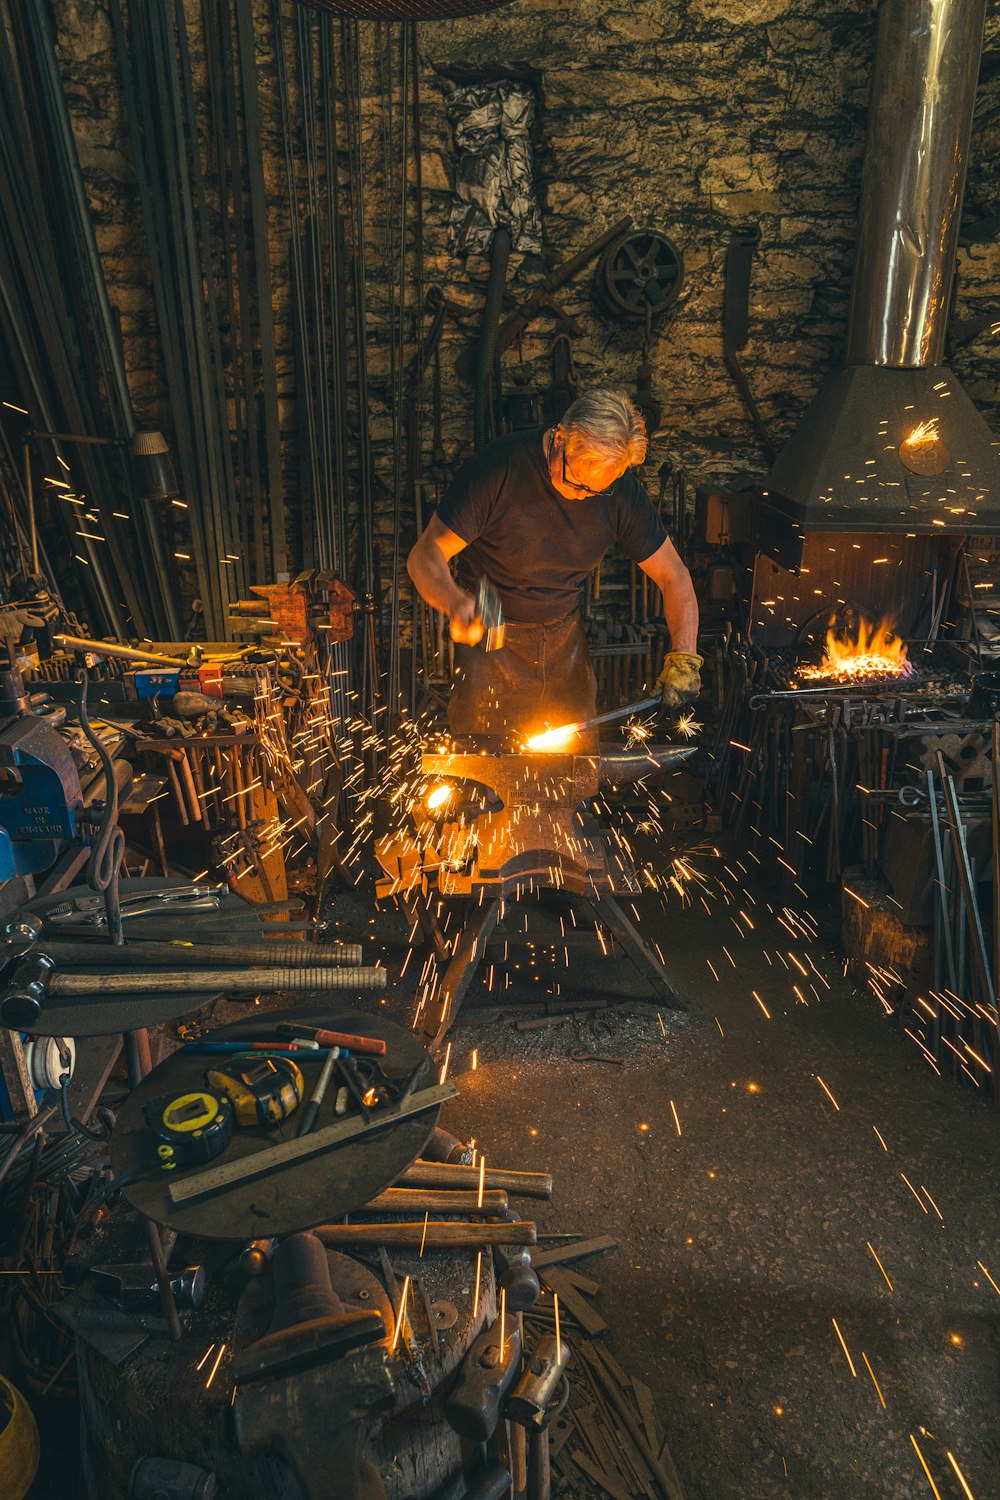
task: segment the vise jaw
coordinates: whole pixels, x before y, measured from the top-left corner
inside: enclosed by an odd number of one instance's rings
[[[51,866],[67,841],[74,837],[83,800],[78,771],[71,749],[61,735],[41,718],[26,713],[0,723],[0,843],[7,844],[14,874],[35,874]]]

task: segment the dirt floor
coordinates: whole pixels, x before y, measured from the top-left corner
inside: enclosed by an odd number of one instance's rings
[[[739,867],[706,850],[689,856],[684,898],[637,897],[643,931],[659,943],[687,1011],[659,1008],[627,960],[575,952],[571,969],[523,959],[506,989],[500,966],[485,964],[453,1033],[450,1073],[462,1090],[441,1121],[465,1140],[473,1136],[494,1165],[552,1170],[557,1188],[551,1204],[532,1204],[541,1231],[613,1234],[620,1247],[580,1267],[603,1288],[597,1300],[617,1360],[652,1387],[688,1500],[854,1500],[862,1494],[893,1500],[936,1494],[944,1500],[987,1500],[999,1494],[1000,1266],[995,1160],[1000,1151],[1000,1113],[979,1094],[934,1075],[898,1022],[845,980],[834,946],[805,936]],[[412,1013],[417,963],[399,980],[407,934],[398,916],[377,918],[362,889],[333,903],[338,935],[359,938],[390,966],[390,1013],[408,1021]],[[585,1020],[519,1033],[514,1022],[551,997],[557,981],[560,1000],[624,1001]],[[76,1500],[67,1460],[73,1431],[67,1412],[61,1424],[62,1476],[39,1481],[32,1500]],[[558,913],[516,907],[505,921],[509,941],[527,919],[533,935],[558,932]],[[571,1058],[576,1050],[621,1062]]]
[[[644,932],[658,941],[688,1012],[657,1010],[627,960],[574,957],[573,993],[584,999],[631,994],[642,1001],[583,1021],[519,1034],[512,1018],[542,994],[536,983],[477,985],[453,1034],[451,1069],[463,1092],[443,1121],[464,1139],[473,1134],[495,1164],[552,1170],[557,1193],[536,1215],[540,1230],[612,1234],[620,1248],[580,1268],[603,1284],[598,1301],[617,1359],[653,1389],[688,1500],[854,1500],[861,1494],[901,1500],[924,1494],[980,1500],[999,1495],[1000,1269],[995,1161],[1000,1147],[1000,1113],[972,1089],[935,1076],[898,1023],[846,980],[836,950],[788,930],[735,869],[704,853],[691,858],[709,890],[663,912],[658,898],[638,898]],[[575,1049],[621,1059],[620,1063],[570,1059]]]

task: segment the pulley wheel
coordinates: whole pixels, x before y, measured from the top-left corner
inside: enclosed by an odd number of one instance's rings
[[[510,0],[299,0],[311,8],[360,19],[378,19],[402,21],[432,20],[473,15],[497,8]]]
[[[655,318],[667,312],[677,300],[683,281],[683,260],[681,252],[668,237],[652,230],[639,230],[628,233],[608,247],[598,264],[595,279],[598,294],[609,310],[618,316],[645,321],[648,316]]]

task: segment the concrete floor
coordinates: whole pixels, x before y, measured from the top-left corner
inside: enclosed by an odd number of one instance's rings
[[[690,1011],[657,1014],[630,964],[602,958],[574,963],[573,980],[580,996],[632,993],[648,1004],[585,1023],[519,1035],[510,1020],[479,1026],[474,1006],[501,1004],[499,985],[477,985],[453,1034],[452,1073],[463,1090],[442,1121],[463,1138],[474,1135],[495,1165],[552,1170],[557,1194],[536,1215],[541,1230],[613,1234],[620,1249],[580,1267],[603,1284],[599,1302],[617,1359],[652,1387],[689,1500],[854,1500],[861,1494],[901,1500],[924,1494],[978,1500],[999,1496],[1000,1256],[995,1164],[1000,1153],[1000,1113],[979,1094],[935,1076],[896,1021],[882,1016],[873,997],[853,993],[835,950],[790,935],[736,870],[708,854],[692,860],[717,895],[663,912],[656,897],[638,900],[645,933],[656,938]],[[622,1066],[567,1059],[576,1046],[624,1058]],[[540,998],[519,976],[505,997]],[[409,1004],[413,987],[404,981],[391,1005]]]

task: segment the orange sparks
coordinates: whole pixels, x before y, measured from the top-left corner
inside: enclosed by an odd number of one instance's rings
[[[870,1242],[866,1242],[868,1248],[891,1291],[893,1290],[892,1284],[879,1257]]]
[[[557,1363],[561,1363],[561,1337],[558,1294],[553,1292],[553,1303],[555,1327],[556,1351],[556,1355]]]
[[[682,1130],[674,1100],[669,1100],[670,1106],[673,1116],[678,1136],[682,1136]]]
[[[483,1204],[483,1199],[485,1175],[485,1155],[481,1153],[480,1157],[479,1168],[480,1166],[478,1188],[477,1207],[481,1208]]]
[[[974,1497],[964,1476],[957,1462],[952,1453],[948,1450],[947,1457],[962,1487],[963,1492],[968,1500],[974,1500]]]
[[[832,1323],[846,1358],[853,1378],[857,1378],[857,1371],[849,1351],[836,1319],[832,1318]]]
[[[910,1440],[916,1452],[921,1465],[925,1473],[933,1493],[937,1500],[942,1500],[941,1495],[913,1434],[910,1434]]]
[[[872,1367],[865,1352],[862,1350],[862,1357],[870,1375],[874,1385],[883,1409],[886,1409],[886,1403],[881,1389]]]
[[[815,1075],[818,1082],[830,1100],[836,1110],[839,1112],[840,1108],[839,1104],[828,1087],[819,1075]]]
[[[480,1250],[477,1256],[476,1275],[474,1297],[474,1304],[472,1314],[473,1322],[477,1316],[479,1303],[481,1281],[482,1259],[482,1251]]]
[[[406,1306],[411,1277],[408,1273],[405,1278],[400,1301],[400,1306],[397,1314],[393,1336],[390,1347],[390,1352],[395,1351],[404,1323]]]

